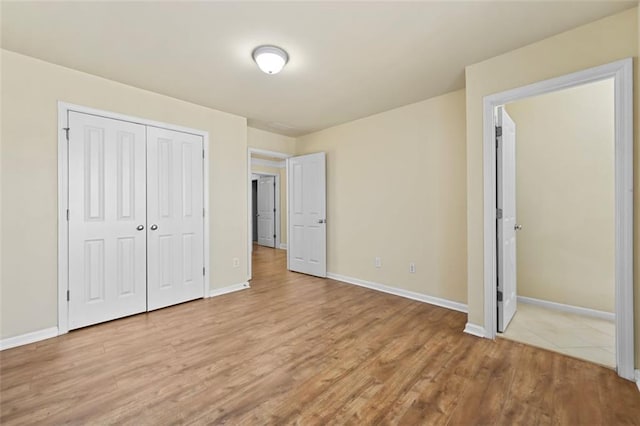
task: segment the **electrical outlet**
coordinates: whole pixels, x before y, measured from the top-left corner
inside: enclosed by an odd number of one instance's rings
[[[236,268],[240,266],[240,263],[239,258],[235,257],[234,259],[233,257],[233,267]]]
[[[409,265],[409,272],[411,273],[415,273],[416,271],[415,263],[413,262],[412,261]]]
[[[380,257],[375,257],[374,262],[376,268],[381,268],[382,266],[382,262]]]

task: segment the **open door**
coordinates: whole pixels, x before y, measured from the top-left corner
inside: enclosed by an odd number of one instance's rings
[[[516,231],[520,228],[516,221],[516,125],[503,107],[498,107],[496,125],[497,159],[497,243],[498,263],[497,267],[498,275],[497,296],[498,318],[498,332],[504,332],[515,313],[517,308],[516,257]]]
[[[275,231],[275,176],[261,176],[258,180],[257,199],[258,208],[257,209],[257,221],[258,243],[260,245],[270,247],[275,247],[276,236]]]
[[[325,152],[287,158],[288,196],[288,269],[292,271],[304,273],[321,277],[326,277],[326,185]]]

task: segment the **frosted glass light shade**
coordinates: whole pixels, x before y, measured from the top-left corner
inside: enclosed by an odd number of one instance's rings
[[[255,62],[262,71],[268,74],[276,74],[281,71],[288,60],[288,54],[281,48],[274,46],[260,46],[255,49],[252,55]]]

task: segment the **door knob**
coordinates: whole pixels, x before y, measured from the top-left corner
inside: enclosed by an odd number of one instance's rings
[[[144,225],[139,225],[135,228],[139,231],[145,230],[144,229]]]
[[[514,230],[518,231],[522,229],[522,225],[521,224],[517,224],[514,226]]]
[[[153,230],[157,230],[158,228],[159,227],[155,224],[151,225],[150,229]]]

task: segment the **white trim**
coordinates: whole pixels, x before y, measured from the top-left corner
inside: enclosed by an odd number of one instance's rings
[[[474,324],[470,323],[466,323],[464,331],[464,333],[466,333],[477,337],[484,338],[486,337],[486,330],[481,326]]]
[[[58,327],[52,327],[12,337],[7,338],[0,340],[0,351],[3,350],[28,344],[51,338],[58,336]]]
[[[467,305],[462,303],[410,291],[360,279],[327,272],[327,278],[342,282],[359,286],[393,295],[418,301],[461,312],[467,313]]]
[[[279,248],[283,250],[287,250],[287,243],[280,243]]]
[[[286,212],[287,234],[287,238],[290,238],[290,206],[289,202],[290,198],[290,191],[288,178],[289,174],[289,162],[288,158],[285,162],[285,175],[287,192],[286,193]],[[288,241],[287,243],[287,247],[286,266],[287,270],[290,270],[290,265],[288,247]]]
[[[487,338],[494,339],[496,334],[496,210],[495,195],[496,181],[494,109],[498,106],[521,99],[610,78],[614,78],[615,94],[615,164],[616,270],[615,274],[616,288],[616,344],[617,372],[622,377],[632,381],[634,373],[633,264],[633,98],[633,65],[631,57],[611,63],[487,96],[483,100],[483,179],[484,207],[483,211],[484,235],[484,322]]]
[[[57,258],[58,280],[57,284],[58,290],[58,325],[57,330],[58,334],[63,334],[68,332],[68,302],[66,296],[68,288],[68,222],[66,216],[66,212],[68,208],[68,149],[66,141],[66,134],[65,129],[68,123],[68,109],[64,103],[58,101],[58,195],[57,199],[58,203],[58,247]]]
[[[252,253],[253,245],[252,232],[248,232],[252,229],[252,185],[251,183],[253,174],[251,169],[252,159],[252,154],[256,154],[285,159],[294,155],[280,152],[272,151],[256,148],[248,147],[247,152],[247,174],[248,178],[247,187],[247,266],[247,281],[252,280]],[[285,181],[287,178],[288,169],[285,173]],[[276,231],[277,238],[279,239],[280,234]],[[277,191],[280,190],[279,185],[277,185]],[[280,209],[277,207],[277,214]],[[288,209],[288,199],[287,201],[287,211]],[[280,226],[279,221],[276,226]]]
[[[274,161],[263,159],[256,158],[252,158],[251,161],[251,165],[254,166],[259,166],[275,168],[285,168],[285,161]]]
[[[215,289],[211,289],[206,297],[209,298],[219,296],[230,293],[250,288],[250,284],[247,282],[231,285],[220,288]]]
[[[68,149],[65,129],[68,124],[68,112],[72,111],[114,119],[196,135],[202,137],[204,154],[203,165],[203,200],[204,212],[203,259],[205,271],[203,282],[203,296],[206,297],[209,292],[211,272],[210,267],[210,202],[209,159],[209,132],[190,128],[131,116],[58,101],[58,240],[58,325],[57,330],[58,334],[64,334],[68,332],[68,302],[65,297],[68,287],[68,223],[66,217],[66,213],[68,206]]]
[[[284,152],[273,151],[257,148],[250,147],[248,148],[250,152],[250,153],[274,158],[279,158],[284,160],[288,158],[293,156],[293,154],[283,153]]]
[[[564,304],[533,298],[522,296],[517,296],[518,303],[529,304],[563,312],[571,313],[605,320],[613,322],[615,321],[615,314],[610,312],[603,311],[587,308],[571,305]]]
[[[203,139],[203,149],[204,153],[203,166],[203,193],[204,199],[203,203],[204,209],[204,234],[203,238],[204,242],[204,287],[204,297],[206,298],[210,292],[211,280],[210,253],[211,249],[210,246],[211,242],[210,237],[210,221],[211,217],[210,198],[210,158],[209,135],[206,131],[202,133]]]
[[[640,370],[635,370],[635,378],[636,384],[638,388],[639,392],[640,390]]]

